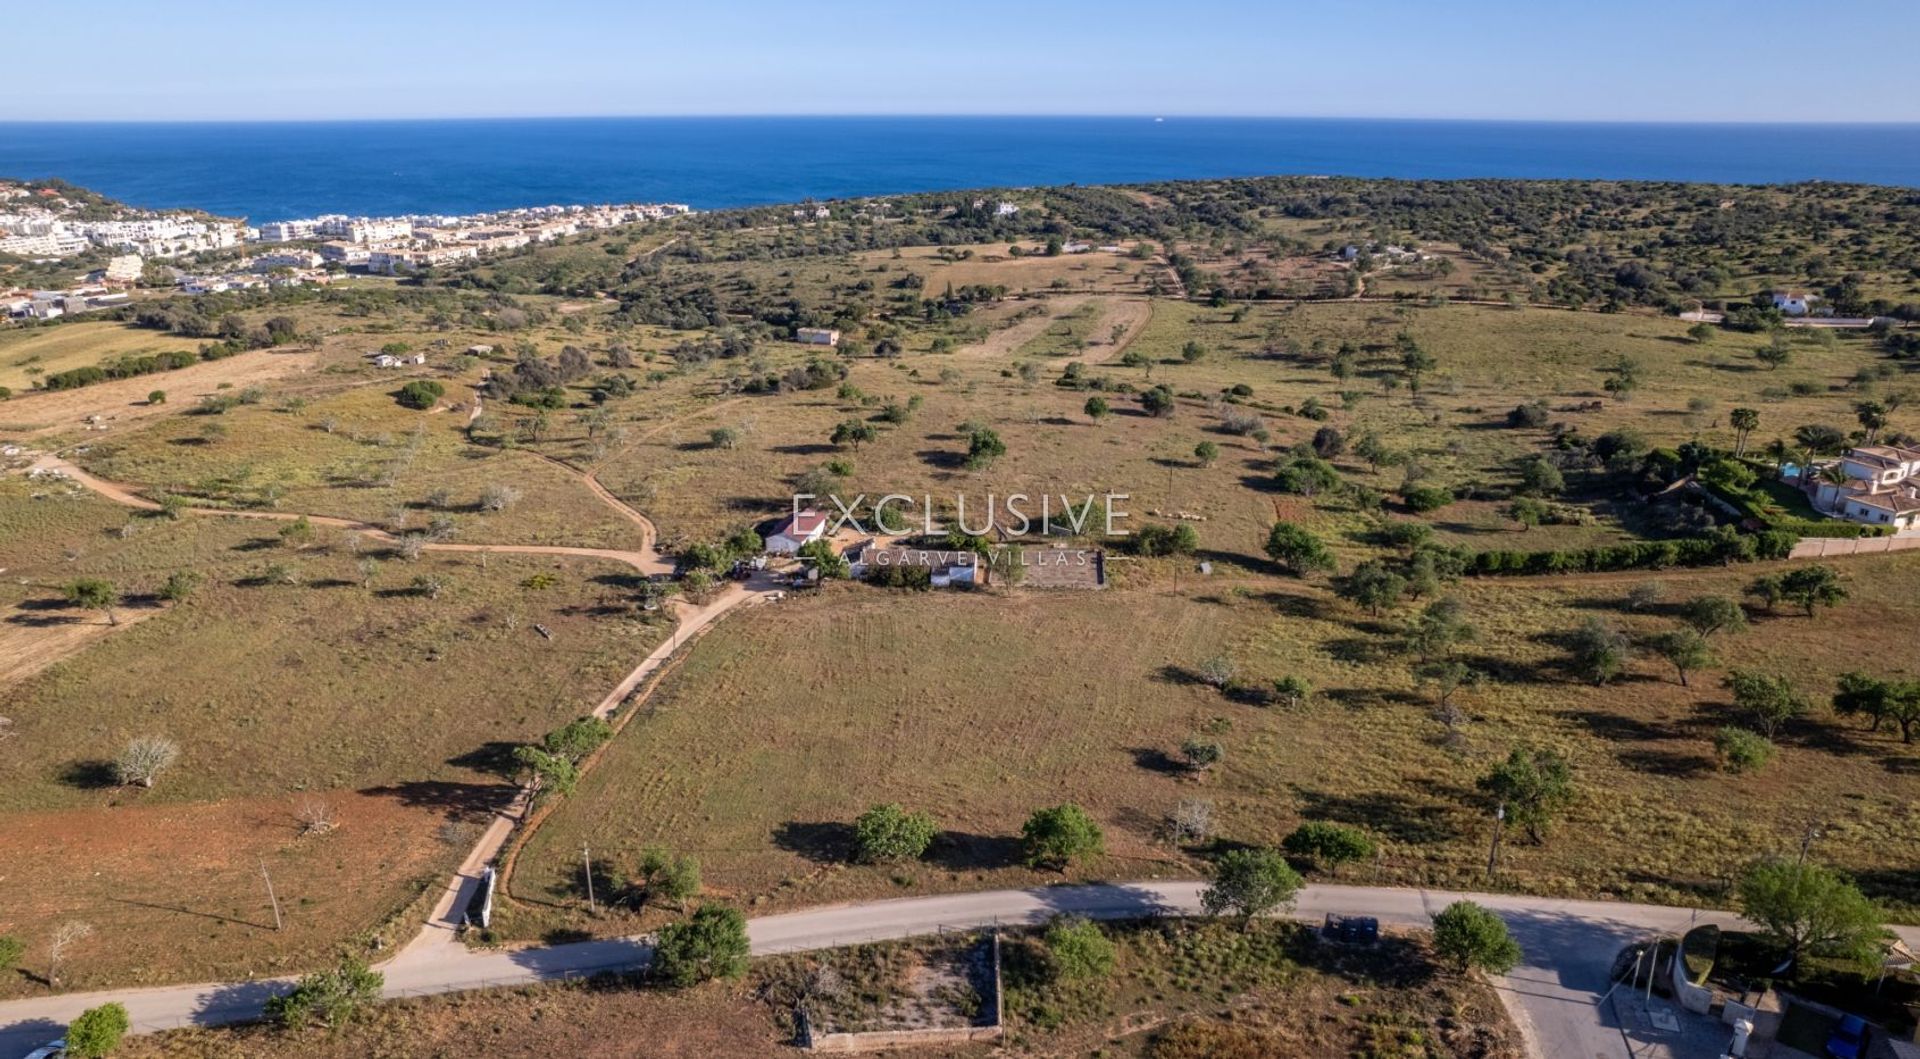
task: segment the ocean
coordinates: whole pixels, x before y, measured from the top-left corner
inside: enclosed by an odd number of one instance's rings
[[[0,123],[0,176],[65,179],[141,207],[196,207],[258,222],[324,214],[468,213],[515,206],[623,201],[677,201],[705,209],[862,195],[977,187],[1116,183],[1167,179],[1302,174],[1421,178],[1599,178],[1777,184],[1813,179],[1920,187],[1920,125],[1686,125],[1316,119],[955,117],[529,119],[288,123]]]

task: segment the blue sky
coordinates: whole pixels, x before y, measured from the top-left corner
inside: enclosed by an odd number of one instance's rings
[[[100,0],[73,18],[51,15],[29,48],[17,36],[0,64],[0,120],[184,120],[581,115],[817,114],[1167,114],[1701,121],[1920,121],[1920,69],[1889,43],[1920,37],[1920,5],[1908,0],[1582,0],[1255,0],[980,2],[958,5],[840,0],[711,0],[592,2],[581,0],[334,0],[301,4],[214,0],[185,4]]]

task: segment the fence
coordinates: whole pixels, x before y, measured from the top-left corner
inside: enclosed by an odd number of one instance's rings
[[[1823,538],[1815,537],[1801,538],[1794,546],[1789,557],[1793,559],[1837,557],[1895,552],[1920,548],[1920,535],[1904,536],[1850,538]]]

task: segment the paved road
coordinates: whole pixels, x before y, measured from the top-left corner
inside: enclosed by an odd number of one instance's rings
[[[1504,916],[1527,952],[1524,964],[1502,983],[1502,995],[1541,1056],[1557,1059],[1629,1059],[1630,1053],[1608,1011],[1594,1005],[1607,986],[1611,959],[1623,945],[1652,933],[1680,931],[1698,921],[1737,922],[1731,914],[1658,906],[1400,889],[1315,885],[1304,891],[1294,914],[1311,922],[1330,912],[1375,915],[1388,925],[1425,926],[1433,913],[1459,897],[1470,896]],[[1200,881],[1174,881],[979,892],[833,906],[751,919],[748,927],[755,954],[801,951],[989,925],[1037,923],[1064,912],[1099,918],[1127,918],[1166,913],[1199,914]],[[388,996],[420,995],[534,982],[644,966],[651,952],[644,938],[626,938],[509,951],[475,952],[458,945],[413,946],[383,967]],[[63,1025],[85,1008],[113,999],[125,1003],[138,1032],[245,1020],[258,1014],[265,999],[283,984],[277,981],[192,985],[53,996],[0,1003],[0,1057],[12,1056],[58,1034]],[[1920,929],[1901,928],[1909,942],[1920,942]]]

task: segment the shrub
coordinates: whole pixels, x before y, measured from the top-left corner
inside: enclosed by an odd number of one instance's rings
[[[1026,862],[1030,867],[1063,870],[1074,861],[1104,852],[1104,839],[1101,829],[1081,807],[1072,803],[1036,810],[1022,828],[1022,847]]]
[[[1434,949],[1439,956],[1463,973],[1470,969],[1478,969],[1491,974],[1504,974],[1517,964],[1522,954],[1519,945],[1512,938],[1503,920],[1493,913],[1470,901],[1456,901],[1433,918]]]
[[[1196,531],[1189,525],[1166,526],[1157,524],[1146,524],[1134,532],[1132,540],[1133,550],[1139,555],[1153,557],[1194,554],[1198,543]]]
[[[881,863],[916,859],[923,855],[935,836],[937,828],[929,814],[906,811],[900,804],[890,803],[874,806],[858,817],[854,826],[854,849],[856,860],[868,863]]]
[[[737,979],[744,976],[748,966],[749,944],[744,916],[736,909],[714,904],[701,905],[688,920],[670,924],[659,931],[656,938],[652,969],[657,976],[678,987],[687,987],[715,978]]]
[[[1111,974],[1115,961],[1115,946],[1098,925],[1084,918],[1063,916],[1053,920],[1042,937],[1055,976],[1063,979],[1080,980],[1103,978]]]
[[[1324,544],[1310,531],[1292,523],[1278,522],[1271,527],[1265,549],[1268,555],[1297,576],[1334,569],[1335,560]]]
[[[377,1000],[384,983],[384,975],[370,969],[364,960],[348,955],[334,968],[301,977],[290,992],[268,998],[265,1007],[267,1017],[295,1030],[314,1023],[329,1028],[337,1028],[352,1020],[360,1011]]]
[[[1717,731],[1714,738],[1714,747],[1724,769],[1735,774],[1758,770],[1771,758],[1774,748],[1772,742],[1759,733],[1737,726],[1724,726]]]
[[[0,974],[13,970],[17,965],[25,949],[25,945],[18,937],[11,935],[0,935]]]
[[[1287,853],[1310,860],[1317,865],[1336,870],[1340,865],[1370,859],[1376,852],[1375,842],[1357,827],[1325,821],[1309,821],[1300,825],[1283,840],[1282,847]]]
[[[1433,511],[1452,503],[1455,499],[1452,491],[1432,486],[1413,486],[1402,491],[1401,496],[1403,501],[1411,511],[1422,513]]]
[[[66,1033],[67,1055],[92,1059],[106,1056],[118,1046],[130,1028],[129,1016],[124,1006],[116,1001],[84,1010],[69,1026]]]
[[[444,387],[436,381],[423,379],[410,381],[401,387],[395,396],[398,403],[405,407],[418,410],[430,410],[444,394]]]
[[[1209,915],[1235,914],[1248,918],[1290,906],[1303,884],[1301,878],[1278,852],[1270,849],[1243,848],[1228,851],[1217,863],[1212,884],[1202,894],[1202,906]]]

